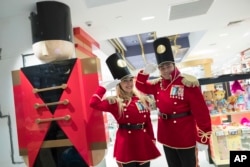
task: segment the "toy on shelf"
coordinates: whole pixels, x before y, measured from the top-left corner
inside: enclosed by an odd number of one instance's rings
[[[239,110],[244,110],[246,109],[246,105],[245,94],[244,96],[245,91],[242,87],[238,80],[235,80],[232,85],[231,87],[231,91],[233,94],[234,95],[237,97],[237,108],[239,108]]]
[[[250,150],[250,120],[248,118],[244,117],[243,117],[240,122],[242,126],[241,132],[242,134],[241,136],[242,150]]]
[[[250,84],[249,83],[245,86],[245,90],[246,104],[246,109],[249,110],[250,110]]]
[[[203,91],[203,96],[207,106],[210,112],[210,114],[218,114],[217,110],[215,108],[214,95],[214,91],[212,90],[208,91]]]
[[[227,107],[228,103],[226,99],[225,98],[225,94],[226,94],[225,90],[215,90],[214,93],[215,100],[215,104],[217,112],[222,113],[226,113],[227,111]]]
[[[249,126],[250,128],[250,120],[247,119],[249,118],[244,117],[242,118],[240,123],[245,126]]]
[[[237,106],[237,96],[233,95],[229,96],[227,99],[228,105],[227,106],[227,110],[228,112],[232,112],[239,111],[239,108]]]

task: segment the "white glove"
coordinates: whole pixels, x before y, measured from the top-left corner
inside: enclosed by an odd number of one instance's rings
[[[147,64],[143,72],[146,74],[149,74],[154,72],[155,70],[156,72],[157,66],[154,64],[151,63]]]
[[[196,142],[196,146],[199,152],[200,151],[204,151],[208,149],[208,145],[207,144],[203,144],[199,142]]]
[[[113,81],[109,82],[102,85],[106,90],[109,90],[113,88],[118,84],[120,83],[120,80],[116,79]]]

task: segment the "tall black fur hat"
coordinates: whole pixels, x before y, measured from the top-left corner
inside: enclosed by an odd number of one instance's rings
[[[124,78],[125,77],[133,77],[129,70],[127,66],[127,64],[120,54],[119,53],[115,53],[111,55],[106,59],[106,63],[114,79],[118,79],[120,80]]]
[[[159,65],[166,62],[173,62],[174,64],[174,58],[171,46],[170,40],[166,37],[164,37],[156,39],[153,43],[155,54],[157,62],[158,66]]]

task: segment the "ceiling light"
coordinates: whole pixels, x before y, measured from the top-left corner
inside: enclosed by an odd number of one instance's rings
[[[209,46],[215,46],[216,44],[217,43],[213,43],[209,44]]]
[[[154,16],[149,16],[147,17],[142,17],[141,19],[142,21],[151,20],[155,18]]]
[[[120,16],[117,16],[116,19],[118,20],[120,20],[124,17]]]
[[[250,34],[249,32],[248,32],[244,34],[243,37],[249,36]]]
[[[147,43],[151,43],[154,42],[154,39],[147,39],[146,41]]]
[[[223,37],[230,35],[226,33],[223,33],[218,36]]]

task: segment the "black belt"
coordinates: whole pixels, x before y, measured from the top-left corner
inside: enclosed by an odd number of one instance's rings
[[[183,117],[191,115],[191,113],[189,110],[188,112],[184,112],[175,114],[166,114],[159,112],[158,114],[161,118],[166,119],[180,118]]]
[[[119,128],[124,129],[134,130],[143,129],[145,128],[145,124],[121,124],[120,123]]]

